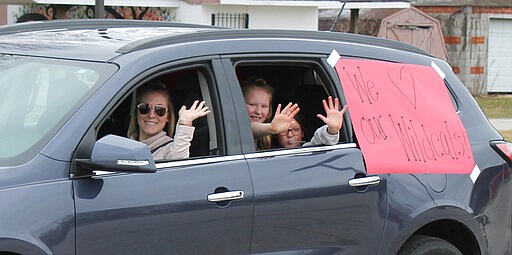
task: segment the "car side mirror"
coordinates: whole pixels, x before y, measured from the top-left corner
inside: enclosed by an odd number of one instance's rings
[[[156,172],[156,166],[152,155],[147,145],[137,141],[123,137],[114,135],[107,135],[96,141],[93,147],[90,159],[76,159],[75,161],[80,168],[90,171],[101,171],[124,172],[151,173]]]

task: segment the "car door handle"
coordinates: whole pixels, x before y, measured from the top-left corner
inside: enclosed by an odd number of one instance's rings
[[[349,180],[349,186],[354,187],[358,187],[371,185],[375,185],[380,183],[380,177],[378,176],[368,176],[366,177],[356,178]]]
[[[209,194],[207,197],[208,201],[211,202],[216,202],[229,201],[233,200],[242,199],[244,196],[244,192],[242,191],[229,191],[227,192],[217,193]]]

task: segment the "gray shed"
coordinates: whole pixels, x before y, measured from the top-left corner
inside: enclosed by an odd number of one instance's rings
[[[383,19],[378,34],[379,37],[395,40],[411,44],[428,52],[432,55],[444,60],[448,60],[448,56],[440,23],[438,20],[419,10],[413,7],[412,7],[393,14]]]

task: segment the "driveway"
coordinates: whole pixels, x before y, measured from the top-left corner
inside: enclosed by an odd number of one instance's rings
[[[489,119],[489,120],[494,127],[498,130],[500,131],[503,130],[512,130],[512,119]]]

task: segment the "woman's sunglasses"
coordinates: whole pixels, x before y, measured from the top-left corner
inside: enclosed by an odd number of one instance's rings
[[[154,109],[155,114],[161,117],[163,117],[165,114],[167,110],[165,107],[156,105],[157,106],[153,106],[149,104],[145,103],[141,103],[137,105],[137,109],[139,113],[143,115],[147,114],[152,110],[150,109]]]

